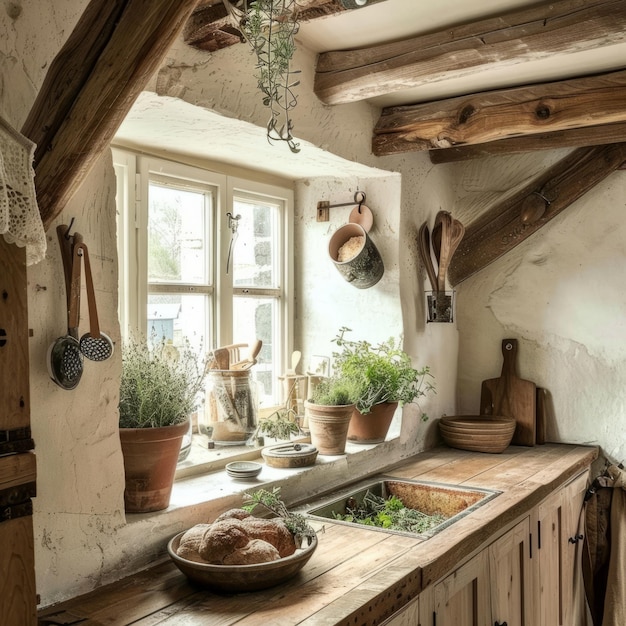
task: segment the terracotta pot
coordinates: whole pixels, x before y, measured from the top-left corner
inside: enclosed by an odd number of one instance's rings
[[[155,428],[121,428],[119,432],[124,461],[125,477],[126,481],[124,494],[125,510],[129,513],[142,513],[161,510],[168,507],[172,489],[176,467],[183,437],[188,432],[189,421],[177,425]]]
[[[329,406],[313,404],[305,400],[305,414],[308,419],[308,424],[312,445],[318,449],[319,454],[326,455],[343,455],[345,451],[348,429],[354,408],[354,404],[348,405]]]
[[[398,402],[390,403],[385,402],[373,406],[371,412],[367,414],[363,414],[355,408],[352,415],[347,436],[347,440],[352,443],[363,444],[370,444],[383,442],[387,435],[389,428],[398,405]]]

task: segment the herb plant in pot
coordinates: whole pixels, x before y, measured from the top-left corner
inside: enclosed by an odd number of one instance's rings
[[[399,342],[392,338],[377,345],[373,345],[364,340],[348,340],[344,335],[351,330],[343,326],[334,341],[341,350],[333,354],[335,369],[343,376],[354,380],[358,388],[354,410],[347,437],[348,441],[363,444],[378,443],[385,440],[397,407],[416,402],[421,397],[435,388],[430,381],[431,376],[428,366],[415,370],[409,355],[401,349]],[[422,412],[422,419],[429,419]]]
[[[124,500],[126,513],[141,513],[166,509],[169,505],[176,467],[183,437],[188,431],[190,417],[197,405],[198,394],[202,389],[205,372],[198,356],[186,343],[180,350],[164,341],[150,347],[146,341],[130,340],[122,348],[122,372],[119,403],[119,431],[125,471],[125,485]]]
[[[322,455],[344,455],[349,424],[355,407],[355,400],[357,396],[357,388],[352,379],[339,375],[323,379],[315,388],[311,398],[305,401],[305,413],[310,431],[311,442]]]

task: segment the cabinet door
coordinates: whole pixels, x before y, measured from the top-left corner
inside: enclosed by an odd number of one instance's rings
[[[489,547],[489,569],[491,593],[491,624],[506,624],[510,626],[533,626],[530,587],[530,553],[529,549],[530,519],[526,518]]]
[[[437,626],[491,626],[489,594],[489,567],[488,550],[485,549],[451,574],[435,585],[434,590],[434,606]]]
[[[579,536],[582,531],[582,523],[580,519],[588,472],[585,472],[538,505],[536,512],[536,526],[535,530],[537,550],[534,560],[533,571],[535,581],[534,592],[537,601],[536,618],[541,626],[585,626],[584,593],[582,582],[581,557],[583,544]]]
[[[34,454],[30,451],[34,446],[30,429],[27,292],[25,249],[9,244],[0,235],[0,355],[0,625],[5,626],[29,626],[37,624],[32,513],[32,498],[35,494],[36,467]]]
[[[418,596],[384,622],[381,626],[416,626],[420,624],[419,619],[419,596]]]

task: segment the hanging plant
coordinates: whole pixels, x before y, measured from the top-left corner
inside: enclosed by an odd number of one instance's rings
[[[297,10],[297,0],[239,0],[235,2],[223,0],[225,5],[243,36],[251,46],[257,58],[257,74],[258,86],[263,95],[263,104],[270,109],[270,118],[267,125],[267,136],[269,141],[285,141],[293,153],[299,152],[299,146],[295,141],[292,134],[293,125],[289,113],[298,103],[294,90],[300,83],[292,77],[300,71],[291,71],[290,65],[295,49],[295,35],[298,31],[299,25],[296,18]]]

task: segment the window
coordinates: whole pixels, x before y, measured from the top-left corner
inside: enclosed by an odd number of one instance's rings
[[[148,337],[166,338],[178,346],[185,339],[204,352],[233,343],[252,344],[257,338],[264,342],[255,367],[260,406],[273,406],[281,401],[278,377],[283,373],[292,347],[291,312],[292,282],[292,212],[293,194],[291,190],[240,178],[233,178],[198,168],[115,149],[113,153],[118,185],[118,233],[120,268],[120,320],[124,337],[136,330]]]

